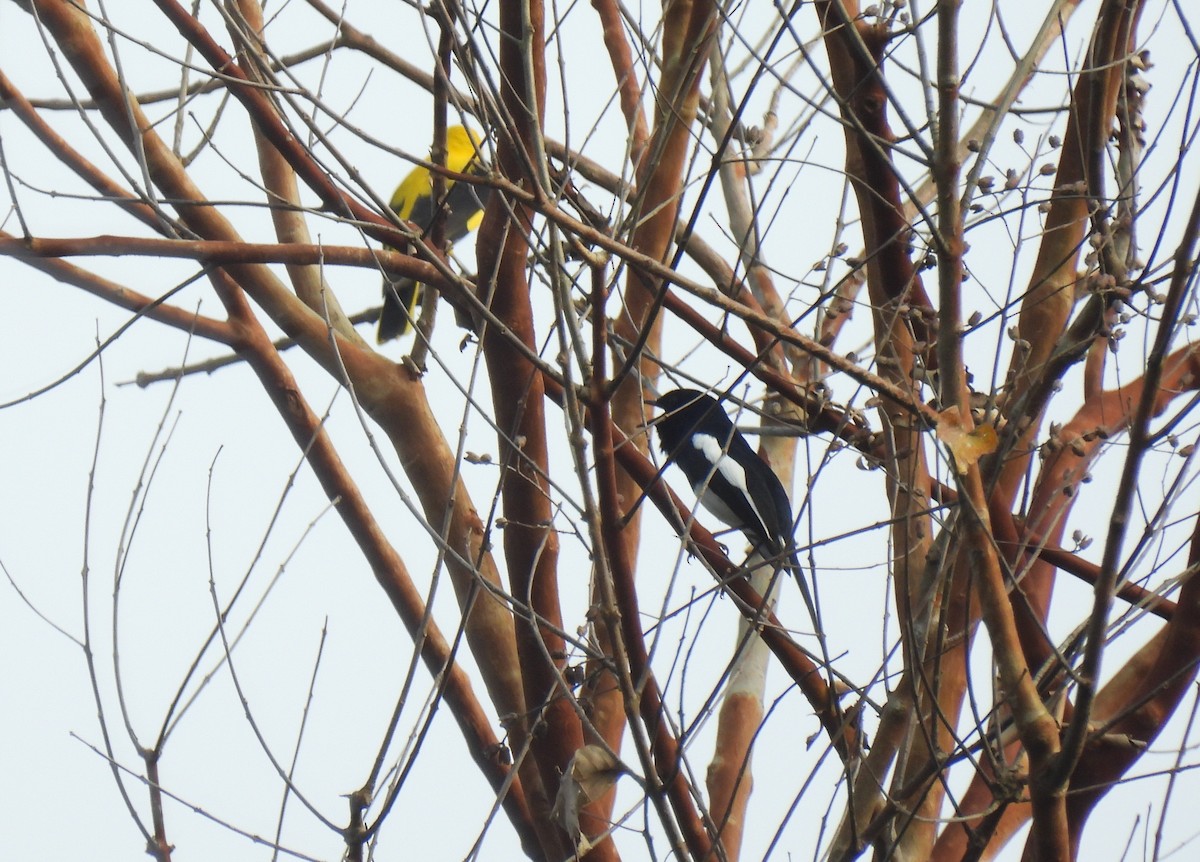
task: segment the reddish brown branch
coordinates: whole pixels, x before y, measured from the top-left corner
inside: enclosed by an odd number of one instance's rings
[[[56,158],[90,184],[103,196],[140,221],[156,230],[163,230],[165,215],[137,198],[102,172],[95,164],[88,160],[47,124],[34,107],[8,78],[0,70],[0,98],[6,110],[12,110],[45,145]]]
[[[79,288],[118,307],[141,314],[147,318],[228,345],[234,342],[234,332],[228,323],[198,314],[145,295],[71,264],[61,259],[65,255],[60,243],[79,252],[80,244],[99,249],[103,247],[103,238],[82,241],[68,240],[23,240],[0,230],[0,256],[7,255],[26,260],[30,266],[51,276],[59,281]]]
[[[608,326],[602,314],[603,302],[597,302],[595,368],[591,389],[592,403],[589,415],[596,455],[596,478],[605,553],[612,579],[613,618],[604,620],[607,625],[619,625],[619,636],[615,631],[608,639],[625,647],[614,659],[628,661],[628,696],[634,701],[629,705],[638,710],[649,737],[654,756],[652,769],[646,772],[663,785],[647,788],[657,801],[664,795],[668,798],[685,842],[693,858],[699,860],[712,858],[713,846],[694,803],[679,744],[668,723],[660,689],[653,674],[643,632],[635,576],[634,546],[622,533],[627,528],[627,515],[619,493],[614,440],[615,429],[604,399],[607,371],[604,333]],[[669,825],[672,819],[663,816],[662,822]]]
[[[492,728],[491,721],[474,695],[469,678],[459,664],[450,662],[450,646],[434,622],[426,619],[426,607],[398,554],[390,544],[326,434],[319,417],[308,408],[291,373],[247,310],[238,317],[245,326],[246,356],[308,460],[330,500],[339,500],[337,511],[362,550],[375,575],[410,634],[417,635],[422,657],[432,676],[444,679],[444,697],[466,740],[468,752],[479,769],[497,792],[511,781],[502,803],[531,858],[540,858],[541,850],[519,779],[509,774],[511,768],[498,757],[502,747]]]
[[[1096,719],[1117,716],[1106,726],[1104,738],[1091,738],[1072,776],[1072,790],[1068,804],[1073,845],[1077,847],[1088,818],[1098,802],[1145,752],[1166,726],[1197,674],[1197,664],[1200,659],[1200,578],[1195,571],[1200,562],[1200,517],[1193,530],[1188,562],[1191,573],[1183,583],[1177,612],[1168,625],[1156,657],[1145,673],[1138,674],[1132,687],[1126,692],[1114,693],[1108,715],[1101,715],[1098,701]]]
[[[374,250],[358,246],[334,246],[292,243],[254,243],[232,240],[193,240],[107,235],[72,238],[54,238],[36,237],[20,239],[3,232],[0,236],[0,254],[21,258],[59,258],[75,256],[118,256],[133,255],[192,260],[213,265],[240,265],[258,263],[281,263],[303,265],[346,265],[381,269],[390,274],[401,275],[443,284],[441,274],[431,265],[405,254],[387,249]]]
[[[170,862],[174,848],[167,839],[162,802],[162,793],[158,767],[160,756],[160,751],[142,751],[142,757],[146,767],[146,778],[149,789],[151,805],[151,818],[153,825],[153,835],[147,846],[147,853],[158,862]]]
[[[394,364],[339,337],[334,351],[326,325],[280,284],[262,264],[242,263],[209,270],[209,277],[235,328],[235,348],[242,350],[304,451],[330,499],[339,501],[338,510],[408,629],[419,639],[422,656],[435,675],[444,674],[448,685],[445,699],[464,732],[471,755],[497,791],[508,785],[508,768],[495,759],[500,747],[462,669],[448,664],[448,647],[436,628],[424,627],[425,607],[395,550],[389,545],[287,369],[250,311],[243,289],[339,380],[349,376],[362,403],[387,430],[425,503],[434,502],[430,520],[447,524],[447,541],[454,553],[446,558],[456,587],[473,595],[476,577],[497,578],[483,549],[480,521],[461,482],[456,483],[457,467],[415,381]],[[135,102],[130,101],[95,34],[91,21],[78,6],[59,0],[41,0],[37,11],[110,123],[131,150],[138,153],[152,181],[169,198],[188,227],[203,238],[237,243],[236,231],[201,194]],[[466,630],[492,697],[504,714],[525,714],[513,649],[511,617],[498,601],[488,599],[467,608]],[[541,853],[519,782],[501,800],[531,855]],[[455,501],[447,517],[446,500]]]
[[[1017,544],[1021,552],[1031,560],[1043,560],[1060,570],[1068,573],[1088,584],[1095,585],[1100,574],[1100,567],[1062,548],[1048,545],[1037,534],[1026,532],[1024,541]],[[1132,582],[1122,582],[1118,589],[1116,596],[1131,605],[1139,606],[1147,612],[1167,621],[1171,620],[1177,608],[1177,603]],[[1001,542],[1001,549],[1006,546]]]
[[[888,98],[883,72],[883,61],[889,35],[886,25],[873,26],[856,17],[857,3],[821,2],[816,4],[831,60],[831,72],[841,107],[847,144],[847,169],[864,217],[867,237],[868,285],[876,314],[894,315],[904,302],[918,310],[909,319],[917,341],[930,345],[932,306],[910,257],[909,243],[911,232],[901,195],[898,172],[891,158],[891,146],[896,141],[886,117]]]
[[[525,203],[493,195],[487,206],[476,246],[480,272],[485,274],[484,301],[503,328],[487,325],[482,330],[483,354],[488,367],[498,433],[501,509],[507,521],[503,541],[511,594],[530,609],[533,618],[516,626],[516,645],[526,703],[534,718],[530,749],[545,789],[557,788],[576,751],[583,745],[582,725],[562,675],[566,654],[557,579],[558,541],[549,491],[549,462],[543,377],[527,356],[537,349],[525,262],[529,251],[530,211]],[[499,172],[513,182],[536,190],[539,178],[528,171],[540,126],[545,94],[543,7],[537,0],[526,3],[505,0],[499,6],[501,103],[506,116],[505,133],[498,134],[497,157]],[[603,834],[609,826],[582,812],[579,827],[591,838]],[[616,859],[614,843],[605,840],[592,850],[591,859]]]
[[[632,56],[617,3],[612,0],[592,0],[592,5],[599,17],[605,46],[616,78],[621,107],[630,135],[631,160],[635,165],[640,162],[645,151],[649,134],[646,118],[641,103],[642,97]]]
[[[855,2],[817,2],[816,6],[845,137],[845,170],[853,189],[861,218],[868,287],[880,376],[890,385],[880,400],[881,437],[893,523],[891,560],[904,654],[905,680],[914,686],[907,705],[918,717],[906,729],[904,766],[891,777],[894,787],[916,786],[913,780],[929,774],[927,766],[955,744],[953,732],[966,684],[965,638],[954,644],[924,643],[927,635],[936,640],[941,627],[930,622],[939,613],[947,617],[951,626],[967,631],[968,604],[966,566],[957,566],[949,595],[923,596],[933,526],[927,513],[931,484],[921,432],[924,426],[910,414],[916,356],[929,352],[933,320],[929,302],[910,257],[910,232],[892,155],[893,136],[887,114],[889,95],[882,64],[889,34],[886,23],[870,24]],[[902,807],[914,813],[897,839],[899,856],[923,858],[932,845],[943,785],[925,780],[912,797],[901,800]],[[857,778],[834,847],[835,854],[852,852],[859,835],[886,805],[880,774],[861,773]]]
[[[1080,487],[1093,461],[1101,454],[1107,441],[1129,428],[1131,405],[1138,403],[1147,383],[1142,378],[1088,400],[1047,445],[1050,452],[1039,473],[1028,509],[1033,515],[1025,522],[1014,521],[1011,514],[999,508],[997,494],[990,497],[991,522],[997,544],[1010,570],[1022,577],[1009,596],[1029,667],[1049,669],[1059,663],[1058,654],[1046,634],[1046,621],[1057,569],[1061,569],[1089,583],[1097,584],[1101,568],[1058,546],[1074,504],[1081,496]],[[1174,400],[1200,386],[1200,352],[1191,344],[1173,353],[1164,364],[1164,374],[1154,406],[1154,415],[1161,415]],[[1130,582],[1121,582],[1115,595],[1128,603],[1142,605],[1147,611],[1170,621],[1177,613],[1177,604]],[[994,776],[986,772],[974,777],[957,813],[961,817],[984,814],[996,804],[992,791]],[[991,824],[999,829],[992,841],[1006,840],[1031,813],[1028,804],[1009,805],[1002,820]],[[939,841],[937,859],[956,858],[967,839],[964,831],[951,827]],[[944,503],[956,502],[958,495],[947,495],[944,488],[937,498]],[[1062,673],[1051,673],[1050,681],[1061,685]],[[966,820],[968,826],[978,826],[982,821]],[[1016,753],[1017,745],[1008,746],[1010,756]]]
[[[710,0],[668,0],[663,11],[663,59],[661,81],[656,89],[655,126],[653,134],[636,167],[640,197],[633,214],[639,217],[629,246],[647,259],[663,266],[675,231],[684,166],[692,145],[692,129],[699,101],[699,87],[716,20],[714,8]],[[655,354],[660,353],[661,325],[658,310],[663,294],[668,291],[667,283],[631,267],[626,286],[623,306],[614,327],[618,336],[630,344],[638,345],[638,352],[628,359],[626,368],[615,376],[616,390],[612,405],[615,422],[628,435],[644,420],[642,378],[655,379],[658,369],[641,356],[642,347]],[[637,488],[627,477],[619,476],[619,493],[626,499],[635,499]],[[625,531],[625,540],[636,546],[640,536],[636,516]],[[627,374],[634,362],[641,364],[640,375]],[[645,446],[639,438],[634,445]]]
[[[1065,784],[1068,778],[1077,785],[1107,787],[1107,781],[1095,779],[1108,775],[1117,764],[1110,760],[1100,764],[1094,752],[1084,761],[1083,755],[1104,649],[1109,610],[1122,567],[1120,562],[1125,534],[1135,500],[1141,462],[1150,445],[1149,423],[1162,397],[1161,387],[1170,357],[1168,353],[1188,287],[1192,280],[1196,246],[1200,239],[1200,194],[1197,195],[1174,257],[1174,270],[1153,344],[1147,362],[1147,369],[1130,427],[1128,453],[1117,490],[1100,569],[1084,654],[1078,673],[1078,690],[1075,717],[1067,732],[1056,777]],[[1143,686],[1135,695],[1162,689],[1152,701],[1152,715],[1146,716],[1142,709],[1136,710],[1138,737],[1157,734],[1163,721],[1173,712],[1200,656],[1200,606],[1194,577],[1181,589],[1180,612],[1168,627],[1169,647],[1164,645],[1157,673],[1143,679]],[[1072,839],[1076,844],[1094,798],[1072,799]],[[1200,527],[1198,523],[1189,566],[1200,560]]]
[[[1088,188],[1088,163],[1096,152],[1103,152],[1113,118],[1141,3],[1107,0],[1100,10],[1087,60],[1074,89],[1052,196],[1028,289],[1022,298],[1018,329],[1020,338],[1008,371],[1011,387],[1001,407],[1009,422],[1009,438],[1000,450],[1006,460],[996,466],[1000,475],[998,489],[1004,507],[1010,508],[1026,470],[1045,403],[1068,366],[1082,357],[1101,320],[1097,318],[1082,337],[1071,336],[1069,344],[1059,344],[1075,304],[1079,261],[1089,223],[1089,206],[1102,204],[1091,197],[1097,190]]]

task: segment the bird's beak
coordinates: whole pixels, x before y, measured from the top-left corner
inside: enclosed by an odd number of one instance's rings
[[[663,418],[665,414],[653,415],[646,418],[639,424],[639,430],[649,435],[650,429],[654,427],[659,420]],[[657,399],[651,398],[645,399],[645,404],[654,407],[659,407]]]

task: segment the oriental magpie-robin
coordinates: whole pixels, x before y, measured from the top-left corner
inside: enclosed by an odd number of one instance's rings
[[[800,573],[794,554],[792,512],[789,499],[778,477],[755,452],[734,425],[716,399],[698,390],[679,389],[664,394],[651,403],[665,411],[656,423],[661,447],[667,458],[682,470],[703,506],[724,523],[743,532],[759,552],[769,557],[782,556],[800,579]]]

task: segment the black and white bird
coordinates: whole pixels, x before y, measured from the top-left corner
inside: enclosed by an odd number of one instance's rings
[[[651,403],[665,411],[655,422],[661,447],[668,459],[682,470],[703,506],[725,524],[742,532],[765,558],[780,557],[801,577],[794,558],[792,511],[786,491],[773,471],[755,452],[727,415],[716,398],[698,390],[678,389],[662,395]]]

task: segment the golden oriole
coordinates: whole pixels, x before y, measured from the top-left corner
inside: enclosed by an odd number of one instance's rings
[[[390,201],[390,207],[400,218],[411,222],[423,231],[428,231],[436,214],[444,214],[444,235],[448,245],[456,242],[478,226],[482,219],[482,212],[490,190],[482,186],[445,179],[445,195],[439,203],[433,202],[433,177],[426,167],[418,165],[397,186]],[[393,281],[385,277],[383,284],[383,305],[378,324],[377,341],[382,343],[409,332],[415,319],[416,307],[423,295],[423,285],[408,277]],[[483,175],[484,169],[479,157],[480,138],[472,131],[462,126],[447,128],[445,167],[451,172]]]

